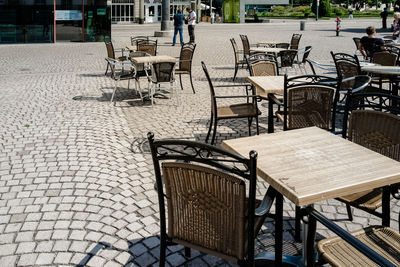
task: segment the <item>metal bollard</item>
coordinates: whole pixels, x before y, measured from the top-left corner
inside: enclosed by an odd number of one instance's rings
[[[300,21],[300,31],[304,31],[305,29],[305,21]]]
[[[339,36],[339,34],[341,26],[341,20],[339,16],[338,16],[336,20],[335,19],[336,23],[336,36]]]

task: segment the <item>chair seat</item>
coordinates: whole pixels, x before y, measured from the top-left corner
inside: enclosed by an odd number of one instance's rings
[[[218,107],[217,110],[217,118],[220,119],[238,118],[245,117],[260,115],[261,113],[260,111],[256,109],[255,105],[251,103],[244,103],[242,104],[235,104],[224,106]]]
[[[291,129],[308,127],[315,126],[325,129],[330,126],[326,124],[326,122],[321,116],[318,112],[294,112],[289,116],[287,116],[287,127]],[[275,113],[277,118],[282,122],[284,121],[284,112],[282,111],[278,111]],[[291,127],[288,126],[291,125]]]
[[[186,70],[176,69],[175,72],[175,74],[190,74],[190,72]]]
[[[375,210],[382,206],[382,192],[383,192],[382,188],[377,188],[377,189],[365,191],[348,195],[338,198],[341,201],[351,203],[364,208],[371,210]]]
[[[126,56],[123,56],[116,58],[116,60],[121,61],[126,61],[127,59],[127,57]]]
[[[392,263],[396,266],[400,266],[400,235],[392,229],[390,228],[379,226],[373,226],[350,233],[355,237],[362,242]],[[379,266],[352,246],[339,237],[335,236],[330,238],[325,239],[318,242],[318,249],[324,259],[328,261],[332,266]]]

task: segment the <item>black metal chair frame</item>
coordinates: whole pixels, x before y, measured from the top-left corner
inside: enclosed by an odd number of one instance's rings
[[[190,64],[190,72],[189,70],[190,81],[193,93],[195,94],[196,93],[193,85],[192,74],[192,64],[194,53],[196,46],[196,44],[194,43],[186,43],[181,47],[181,51],[180,54],[181,56],[184,49],[190,49],[192,50],[192,54],[190,60],[182,60],[181,57],[180,55],[179,59],[179,67],[181,62],[189,62]],[[183,87],[181,75],[183,75],[184,74],[179,74],[179,76],[181,88],[183,91]]]
[[[391,113],[400,116],[400,97],[389,94],[381,93],[377,93],[359,92],[350,95],[347,97],[344,115],[343,120],[343,128],[342,137],[346,139],[347,137],[347,130],[348,126],[349,114],[354,110],[362,110],[367,109],[384,112]],[[385,189],[382,204],[382,212],[373,211],[357,206],[357,208],[367,212],[376,216],[382,219],[382,225],[386,226],[390,226],[390,203],[389,191],[395,199],[400,199],[400,191],[399,193],[400,185],[398,184],[387,187],[390,189],[385,196]],[[349,219],[351,222],[353,218],[350,208],[351,204],[346,202],[346,207]],[[400,226],[400,212],[399,214],[399,228]]]
[[[234,48],[235,58],[235,68],[234,72],[233,81],[235,81],[237,73],[239,68],[247,68],[246,64],[245,66],[245,61],[240,59],[239,56],[240,53],[243,53],[243,50],[239,50],[236,42],[234,38],[232,38],[230,39],[232,46],[233,50]]]
[[[188,163],[197,163],[219,169],[233,174],[245,180],[249,181],[248,210],[251,215],[248,215],[248,227],[247,261],[239,263],[242,266],[253,266],[254,262],[254,247],[255,243],[254,222],[255,224],[254,214],[261,215],[268,213],[271,207],[277,192],[270,187],[267,191],[262,202],[258,208],[255,207],[257,174],[257,152],[250,150],[249,159],[220,148],[203,143],[185,140],[170,139],[158,140],[154,140],[154,134],[150,132],[147,135],[153,160],[159,204],[160,216],[160,266],[165,266],[167,246],[175,245],[168,237],[166,229],[166,221],[165,194],[163,188],[163,178],[161,174],[161,162],[166,161],[182,161]],[[185,256],[190,257],[190,248],[185,247]]]
[[[337,76],[343,78],[347,78],[349,77],[344,77],[340,72],[340,68],[338,64],[340,62],[344,62],[355,65],[356,69],[357,67],[358,75],[361,75],[361,69],[359,61],[357,56],[355,54],[354,56],[349,54],[343,53],[333,53],[333,51],[331,51],[331,54],[334,61],[337,73]]]
[[[250,98],[252,99],[252,103],[255,105],[257,112],[258,112],[258,108],[257,102],[258,96],[253,93],[250,96],[247,91],[250,85],[246,84],[226,85],[215,86],[213,85],[206,66],[202,60],[202,67],[207,79],[211,90],[213,92],[214,98],[213,95],[211,100],[216,110],[217,108],[217,99],[242,98],[246,98],[248,103]],[[216,96],[214,88],[231,87],[238,87],[238,86],[246,88],[246,95],[220,96]],[[209,129],[205,141],[207,143],[209,139],[211,133],[212,127],[214,129],[211,140],[211,145],[213,145],[215,141],[216,136],[217,126],[218,120],[223,120],[218,118],[217,114],[215,114],[213,109],[211,106],[211,115]],[[257,136],[259,133],[258,113],[255,117]],[[251,134],[251,127],[252,121],[250,117],[248,117],[248,125],[249,137]]]

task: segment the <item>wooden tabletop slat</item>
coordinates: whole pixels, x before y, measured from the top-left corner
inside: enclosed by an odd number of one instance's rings
[[[284,76],[249,76],[245,79],[256,87],[256,95],[263,96],[261,97],[267,98],[268,93],[274,93],[283,94],[284,90]]]
[[[378,74],[395,75],[400,75],[400,66],[363,66],[365,67],[361,67],[362,71]]]
[[[270,134],[227,140],[222,143],[222,147],[235,152],[244,156],[248,156],[249,151],[254,150],[258,151],[258,175],[295,204],[301,206],[362,191],[400,182],[400,163],[396,161],[316,127],[302,129]]]
[[[251,51],[256,52],[273,53],[279,53],[281,51],[286,50],[288,50],[283,48],[267,47],[257,47],[255,48],[251,48]]]
[[[169,62],[175,62],[178,60],[175,58],[170,56],[164,55],[160,55],[158,56],[153,56],[137,57],[133,57],[132,56],[131,61],[137,64],[146,63],[150,63]]]

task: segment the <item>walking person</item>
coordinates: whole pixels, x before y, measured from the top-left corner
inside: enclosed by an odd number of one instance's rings
[[[188,23],[188,30],[190,38],[190,43],[194,43],[195,42],[195,38],[194,29],[196,21],[196,14],[192,9],[188,7],[186,10],[189,14]]]
[[[179,31],[180,38],[180,42],[181,46],[184,44],[183,39],[183,29],[184,17],[181,11],[181,10],[178,9],[176,14],[174,16],[174,33],[173,42],[172,46],[175,46],[176,42],[176,37]]]
[[[388,12],[386,6],[383,11],[380,14],[380,15],[382,19],[382,28],[385,29],[387,28],[387,22]]]
[[[349,12],[349,19],[353,19],[353,11],[354,13],[353,9],[350,9]]]

